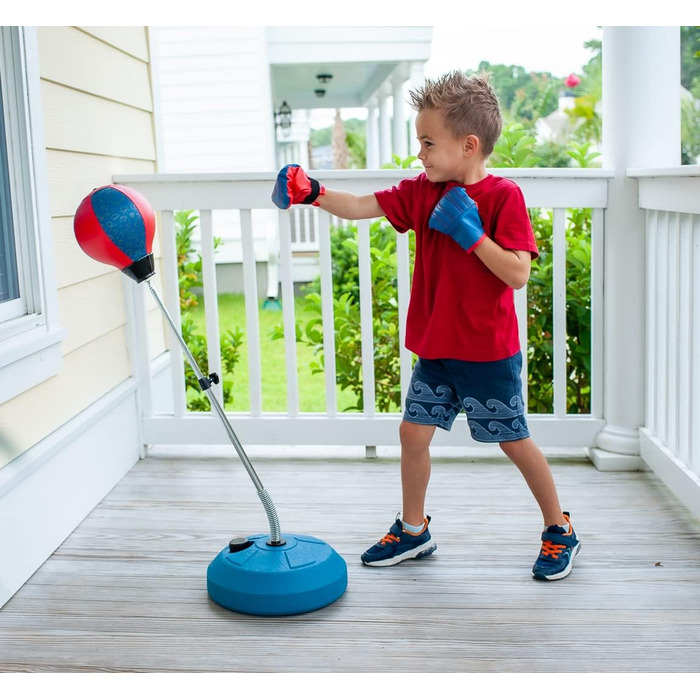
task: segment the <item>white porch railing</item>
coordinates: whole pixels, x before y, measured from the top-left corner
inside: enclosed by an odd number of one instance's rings
[[[300,411],[293,295],[291,217],[305,216],[299,210],[279,212],[280,268],[287,384],[287,411],[281,414],[263,411],[257,286],[253,242],[252,210],[275,208],[270,199],[275,175],[261,173],[220,175],[146,175],[115,177],[115,182],[138,189],[161,215],[162,285],[166,303],[177,324],[180,320],[173,212],[182,209],[198,209],[202,234],[203,284],[210,370],[221,374],[216,281],[211,214],[213,210],[237,210],[241,221],[247,341],[250,382],[250,411],[229,415],[242,444],[357,445],[397,445],[400,414],[378,413],[375,408],[369,221],[358,221],[364,408],[363,413],[338,413],[337,402],[329,214],[318,210],[318,244],[321,275],[325,365],[325,413],[307,413]],[[516,181],[522,188],[528,206],[553,209],[553,370],[554,412],[528,416],[533,436],[540,445],[555,447],[589,447],[604,424],[602,409],[603,246],[609,172],[598,170],[519,169],[493,171]],[[589,414],[567,414],[566,257],[566,210],[570,208],[592,208],[591,349],[591,410]],[[139,358],[138,376],[143,378],[143,444],[169,444],[227,443],[226,435],[212,415],[187,411],[181,351],[173,341],[168,345],[179,361],[170,363],[169,387],[172,394],[172,411],[156,413],[155,386],[148,353],[143,289],[133,284],[136,300],[134,357]],[[330,187],[364,194],[391,186],[405,177],[414,176],[416,171],[318,171],[314,175]],[[401,343],[401,388],[404,396],[412,366],[412,355],[403,347],[404,321],[410,290],[409,247],[407,235],[397,234],[398,281],[397,288]],[[437,430],[436,444],[476,446],[466,429],[458,424],[450,434]],[[515,293],[524,353],[527,358],[527,290]]]
[[[649,169],[630,169],[627,174],[639,180],[639,206],[646,212],[646,275],[647,283],[646,312],[646,402],[645,425],[640,432],[641,452],[644,460],[695,513],[700,512],[700,166],[685,166],[681,168]]]

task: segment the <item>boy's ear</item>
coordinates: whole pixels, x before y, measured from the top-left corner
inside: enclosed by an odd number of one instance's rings
[[[480,144],[479,138],[473,134],[469,134],[464,140],[463,144],[464,150],[465,155],[473,156],[478,151]]]

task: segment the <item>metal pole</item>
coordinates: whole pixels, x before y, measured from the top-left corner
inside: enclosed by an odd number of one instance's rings
[[[266,512],[270,526],[271,536],[268,545],[279,546],[285,543],[281,538],[281,534],[279,522],[274,504],[262,483],[229,422],[223,409],[219,403],[211,388],[212,383],[218,382],[218,378],[204,376],[175,323],[157,292],[150,282],[146,280],[148,287],[170,326],[198,380],[200,386],[206,393],[212,405],[224,426],[229,437],[253,483]]]

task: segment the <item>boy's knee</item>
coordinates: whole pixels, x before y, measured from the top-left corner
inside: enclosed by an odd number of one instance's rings
[[[406,421],[402,421],[400,425],[399,432],[400,440],[402,448],[407,449],[420,449],[427,448],[430,444],[433,435],[435,430],[435,426],[417,424]]]
[[[530,438],[521,438],[523,439],[501,442],[500,441],[499,446],[504,453],[509,456],[513,454],[517,453],[527,448],[530,442]]]

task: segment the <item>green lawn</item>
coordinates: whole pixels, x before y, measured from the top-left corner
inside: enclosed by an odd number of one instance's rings
[[[283,322],[281,310],[264,309],[261,304],[258,308],[260,327],[260,344],[263,412],[287,412],[287,405],[284,339],[274,340],[270,338],[272,329]],[[240,360],[236,366],[233,377],[233,400],[225,405],[227,411],[246,412],[250,410],[249,376],[245,305],[243,295],[223,294],[219,296],[219,325],[222,333],[237,326],[243,330],[244,338],[240,354]],[[297,356],[299,404],[301,412],[325,412],[325,378],[323,373],[313,374],[309,366],[314,357],[312,349],[299,341],[296,346]],[[351,393],[338,391],[338,410],[342,411],[349,406],[355,405],[356,399]],[[204,334],[204,310],[202,299],[195,312],[190,312],[198,330]],[[303,311],[304,298],[295,298],[295,320],[305,323],[306,317]]]

